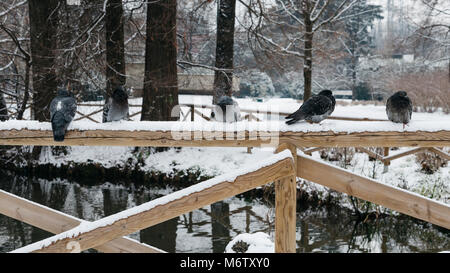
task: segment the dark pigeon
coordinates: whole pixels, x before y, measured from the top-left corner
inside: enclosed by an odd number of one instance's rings
[[[234,101],[231,97],[227,96],[222,96],[218,101],[217,105],[214,108],[211,115],[212,119],[217,121],[224,122],[234,122],[241,121],[241,118],[240,109],[236,101]]]
[[[77,108],[76,99],[66,90],[62,89],[58,91],[58,95],[51,101],[50,108],[50,114],[53,134],[55,142],[63,142],[65,137],[66,130],[69,125],[72,121],[76,113]]]
[[[301,106],[296,112],[286,117],[286,119],[290,119],[285,124],[291,125],[299,121],[304,120],[310,123],[319,123],[330,116],[334,110],[336,102],[331,90],[323,90],[317,95],[312,96],[305,102]]]
[[[126,91],[121,87],[117,87],[114,91],[111,97],[109,98],[107,103],[104,108],[103,117],[103,122],[109,122],[122,120],[124,119],[129,120],[129,112],[128,95]]]
[[[412,103],[410,99],[405,91],[399,91],[388,98],[386,105],[386,112],[389,120],[395,123],[403,123],[403,128],[410,122],[412,115]]]

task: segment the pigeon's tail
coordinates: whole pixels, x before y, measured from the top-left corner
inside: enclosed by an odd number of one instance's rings
[[[291,125],[297,122],[298,121],[300,121],[296,119],[292,119],[288,121],[286,121],[287,126],[288,125]]]
[[[54,141],[59,142],[63,142],[65,138],[66,120],[65,122],[64,115],[61,113],[56,113],[53,118],[52,121],[52,128],[54,139]]]
[[[285,119],[289,119],[289,121],[286,121],[286,124],[291,125],[297,122],[305,119],[305,115],[301,112],[298,111],[286,117],[285,118]]]

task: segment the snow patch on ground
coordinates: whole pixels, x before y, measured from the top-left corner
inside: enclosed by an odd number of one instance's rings
[[[270,236],[268,234],[261,232],[256,232],[258,233],[250,234],[246,233],[240,234],[233,239],[226,247],[225,253],[237,253],[233,250],[233,246],[237,243],[242,241],[248,245],[248,249],[245,253],[275,253],[275,248],[274,244],[271,240]]]

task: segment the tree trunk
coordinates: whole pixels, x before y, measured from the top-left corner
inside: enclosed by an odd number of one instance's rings
[[[4,94],[0,92],[0,121],[4,121],[9,119],[8,114],[6,102],[4,98]]]
[[[109,0],[106,9],[106,62],[107,60],[106,74],[107,82],[106,93],[108,97],[112,94],[113,90],[116,86],[122,86],[126,84],[125,70],[124,35],[123,12],[124,14],[122,0]]]
[[[351,63],[352,83],[352,101],[356,101],[357,97],[356,86],[357,88],[357,71],[356,71],[359,58],[357,55],[358,54],[355,47],[355,42],[353,41],[351,41]]]
[[[215,71],[214,90],[214,94],[213,103],[216,103],[221,96],[226,95],[231,96],[233,92],[232,88],[233,72],[234,42],[235,14],[236,0],[218,0],[217,23],[217,30],[216,53],[216,61],[215,66],[218,68],[227,70],[227,72],[219,71]]]
[[[56,34],[58,19],[58,0],[29,0],[30,38],[31,53],[33,65],[32,67],[33,81],[33,86],[34,92],[32,109],[34,113],[34,119],[41,121],[48,121],[50,117],[49,110],[50,103],[56,94],[57,88],[57,80],[55,62],[56,38]]]
[[[172,117],[172,111],[178,102],[177,64],[176,66],[177,54],[176,31],[176,17],[177,5],[176,0],[166,0],[162,1],[154,1],[148,2],[147,13],[147,29],[145,67],[143,101],[141,120],[165,121],[170,120],[177,120],[179,117]]]
[[[313,56],[312,52],[313,46],[313,23],[310,19],[310,15],[308,13],[304,15],[304,21],[306,30],[305,35],[304,61],[304,94],[303,99],[305,101],[311,97],[312,93],[312,64]]]

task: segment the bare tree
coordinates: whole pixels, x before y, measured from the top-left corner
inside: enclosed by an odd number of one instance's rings
[[[253,15],[249,30],[252,36],[260,47],[271,54],[276,54],[280,56],[293,58],[299,58],[303,60],[304,89],[304,99],[308,99],[311,95],[312,91],[313,60],[315,52],[320,51],[320,47],[317,45],[315,37],[319,35],[326,36],[326,30],[334,25],[332,24],[341,20],[345,17],[351,16],[348,12],[351,7],[358,1],[354,0],[340,0],[336,1],[330,0],[276,0],[276,7],[271,9],[264,8],[264,3],[260,0],[250,1],[250,5],[241,0],[240,2],[244,4]]]

